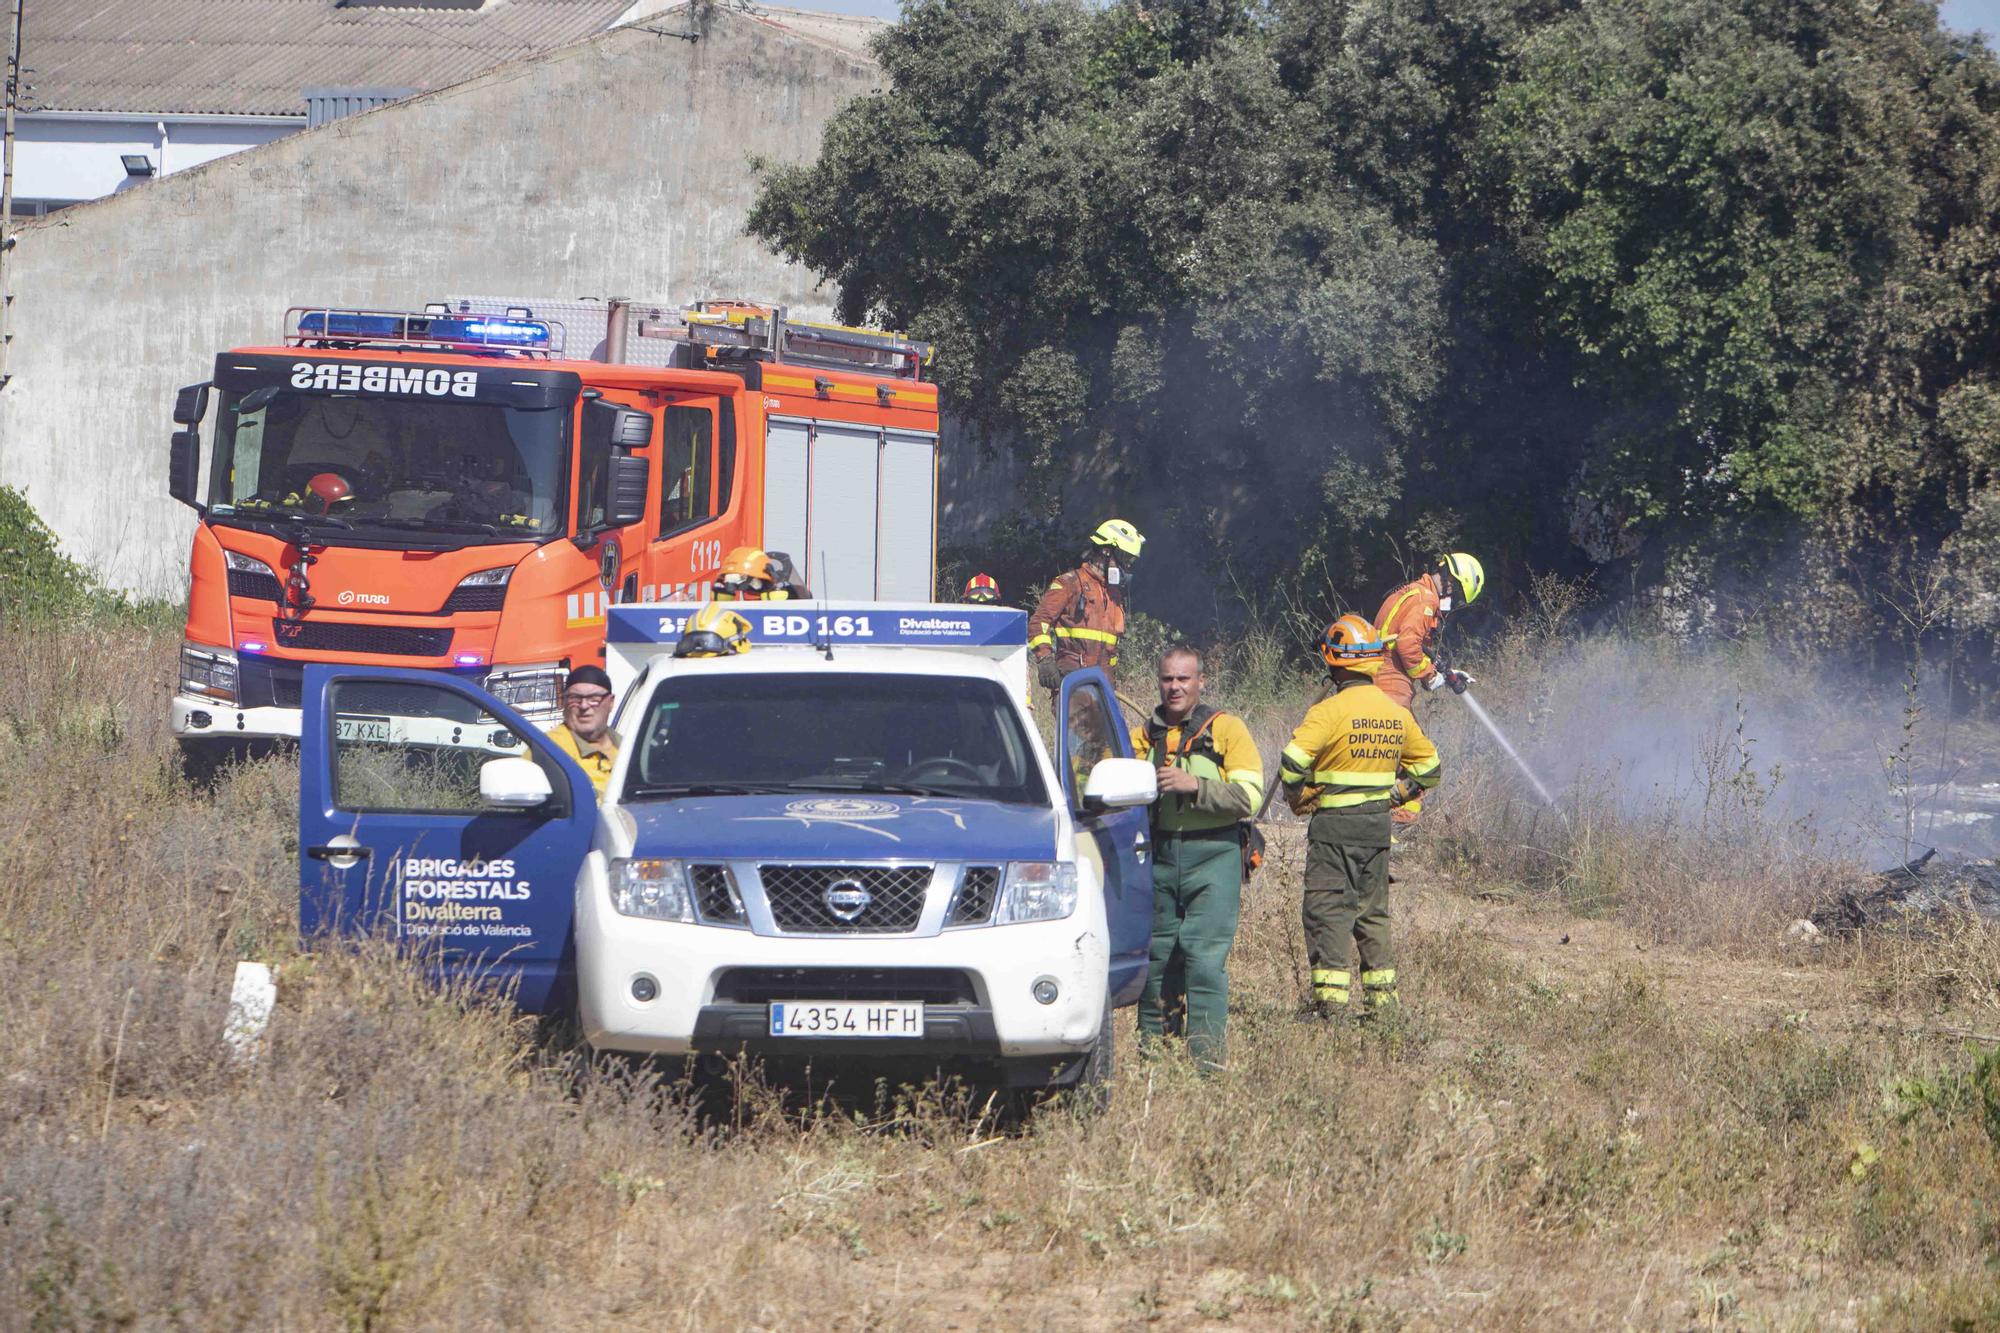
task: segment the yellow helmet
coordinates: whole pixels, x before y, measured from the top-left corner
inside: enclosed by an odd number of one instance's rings
[[[746,618],[726,605],[711,601],[702,607],[688,622],[672,655],[677,658],[727,656],[749,652],[751,626]]]
[[[1343,615],[1327,627],[1320,638],[1319,645],[1323,660],[1330,669],[1342,669],[1370,676],[1376,675],[1383,664],[1386,646],[1373,626],[1366,618],[1354,613]]]
[[[1136,527],[1126,520],[1114,518],[1103,521],[1091,534],[1090,541],[1094,546],[1111,548],[1134,560],[1139,558],[1145,539]]]
[[[1468,605],[1477,600],[1484,586],[1485,578],[1482,566],[1478,559],[1467,553],[1451,553],[1439,560],[1440,583],[1444,584],[1446,577],[1456,583],[1463,596],[1463,604]]]

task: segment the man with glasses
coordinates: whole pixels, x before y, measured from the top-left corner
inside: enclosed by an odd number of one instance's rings
[[[563,720],[547,731],[557,747],[575,759],[589,777],[598,796],[602,796],[618,752],[619,739],[609,726],[615,699],[607,673],[596,665],[581,665],[567,675],[562,700]]]

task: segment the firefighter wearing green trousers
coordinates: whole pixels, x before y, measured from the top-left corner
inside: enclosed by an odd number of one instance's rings
[[[1241,822],[1253,816],[1262,803],[1263,773],[1260,756],[1242,719],[1203,704],[1202,658],[1196,650],[1182,643],[1166,650],[1157,665],[1160,706],[1132,737],[1135,755],[1157,764],[1160,796],[1152,811],[1154,915],[1149,968],[1138,1017],[1141,1046],[1152,1047],[1164,1036],[1185,1036],[1196,1063],[1208,1071],[1222,1066],[1225,1054],[1228,983],[1226,965],[1237,928],[1243,872]]]
[[[1411,714],[1372,682],[1384,659],[1384,645],[1372,624],[1350,613],[1327,628],[1319,645],[1336,690],[1309,711],[1281,754],[1280,777],[1293,810],[1310,816],[1302,909],[1315,1010],[1324,1016],[1346,1012],[1352,998],[1352,955],[1358,950],[1363,992],[1370,1014],[1398,998],[1388,904],[1388,868],[1392,807],[1409,802],[1438,784],[1440,757]]]

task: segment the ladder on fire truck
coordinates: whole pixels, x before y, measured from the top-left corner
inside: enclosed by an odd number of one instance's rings
[[[709,359],[743,358],[861,370],[919,379],[933,349],[900,333],[790,318],[785,309],[737,301],[701,301],[663,318],[639,318],[636,332],[643,338],[662,338],[700,348]]]

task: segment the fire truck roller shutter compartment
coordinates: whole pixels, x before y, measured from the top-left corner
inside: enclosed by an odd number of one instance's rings
[[[809,583],[820,596],[831,598],[880,597],[875,585],[880,431],[874,428],[818,423],[813,433],[810,475],[811,497],[808,520]]]
[[[880,497],[877,531],[876,596],[881,600],[928,602],[934,597],[934,490],[936,482],[937,436],[891,430],[886,432],[880,458]]]
[[[807,562],[807,534],[806,525],[810,471],[810,422],[772,417],[768,424],[766,443],[763,544],[766,550],[781,550],[793,556],[809,586],[822,592],[818,561]]]
[[[929,601],[934,591],[934,500],[937,441],[934,435],[841,423],[772,418],[766,445],[764,548],[806,554],[802,573],[817,595],[853,599]]]

